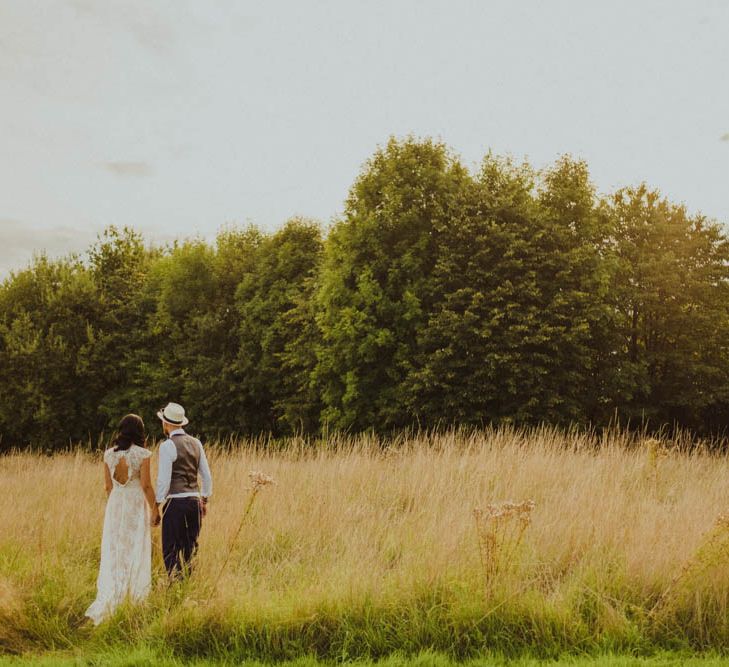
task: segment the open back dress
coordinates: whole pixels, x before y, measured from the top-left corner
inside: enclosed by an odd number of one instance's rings
[[[97,582],[97,597],[87,610],[86,615],[97,625],[108,616],[127,598],[138,603],[148,595],[151,584],[151,541],[150,514],[141,485],[140,472],[142,462],[151,456],[151,451],[133,444],[129,449],[117,451],[112,448],[105,450],[104,460],[111,474],[113,486],[108,498],[105,513],[102,538],[100,567]],[[126,464],[117,475],[123,483],[114,476],[118,465],[123,458]],[[126,466],[126,476],[122,473]]]

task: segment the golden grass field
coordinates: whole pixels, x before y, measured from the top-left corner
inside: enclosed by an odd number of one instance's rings
[[[615,431],[599,435],[543,429],[522,432],[504,429],[402,436],[384,443],[373,437],[332,437],[325,441],[243,441],[232,447],[207,445],[215,489],[203,527],[197,568],[189,583],[168,587],[161,567],[158,529],[154,532],[155,588],[148,604],[125,608],[95,631],[83,622],[83,612],[94,596],[105,500],[100,453],[78,452],[48,456],[19,453],[0,458],[0,486],[5,496],[0,508],[0,645],[5,653],[99,651],[130,645],[175,656],[278,659],[307,655],[325,659],[376,658],[399,652],[437,651],[459,659],[485,654],[554,656],[612,651],[646,655],[658,650],[721,651],[729,647],[729,528],[721,513],[729,509],[729,468],[726,457],[685,441],[644,442],[640,437]],[[508,501],[535,501],[518,544],[509,517],[478,523],[473,510]],[[272,475],[277,484],[261,488],[237,538],[233,540],[251,492],[248,473],[254,469]]]

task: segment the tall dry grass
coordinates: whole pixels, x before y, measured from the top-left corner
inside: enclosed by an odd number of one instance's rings
[[[509,429],[403,436],[384,443],[372,437],[333,436],[324,442],[242,441],[237,448],[208,445],[215,486],[202,533],[198,565],[190,582],[169,588],[162,573],[158,531],[155,535],[155,590],[147,605],[125,609],[96,632],[83,624],[83,611],[93,597],[105,500],[100,456],[77,452],[48,457],[16,453],[0,459],[0,626],[0,645],[7,651],[89,648],[118,644],[165,646],[174,654],[272,658],[309,654],[331,658],[376,657],[395,651],[442,650],[454,656],[474,655],[485,650],[553,655],[565,651],[627,650],[637,652],[676,647],[721,649],[729,643],[729,548],[717,516],[729,507],[729,471],[726,457],[672,440],[644,446],[627,433],[586,434],[545,428],[523,432]],[[492,502],[534,500],[529,521],[507,561],[490,580],[473,511]],[[249,499],[248,471],[261,469],[278,483],[261,490],[238,536],[237,530]]]

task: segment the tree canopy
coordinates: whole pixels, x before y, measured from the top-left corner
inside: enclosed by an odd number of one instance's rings
[[[106,432],[128,411],[150,420],[165,401],[185,403],[198,433],[210,437],[269,432],[280,435],[338,429],[387,431],[413,425],[432,427],[460,424],[572,424],[601,426],[615,420],[715,431],[729,427],[729,238],[721,224],[669,201],[644,183],[599,196],[584,162],[565,155],[544,171],[491,154],[472,172],[441,141],[393,138],[364,165],[347,198],[343,214],[327,229],[311,219],[293,218],[272,234],[252,226],[222,229],[214,243],[185,239],[163,248],[151,248],[135,230],[109,227],[85,254],[52,261],[42,254],[0,284],[0,447],[59,447]]]

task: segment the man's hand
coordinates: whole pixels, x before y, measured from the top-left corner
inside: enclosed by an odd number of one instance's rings
[[[161,517],[158,507],[157,509],[156,505],[152,512],[151,521],[151,525],[152,527],[156,527],[160,525],[161,521]]]
[[[207,498],[199,497],[199,501],[201,516],[205,517],[207,513]]]

